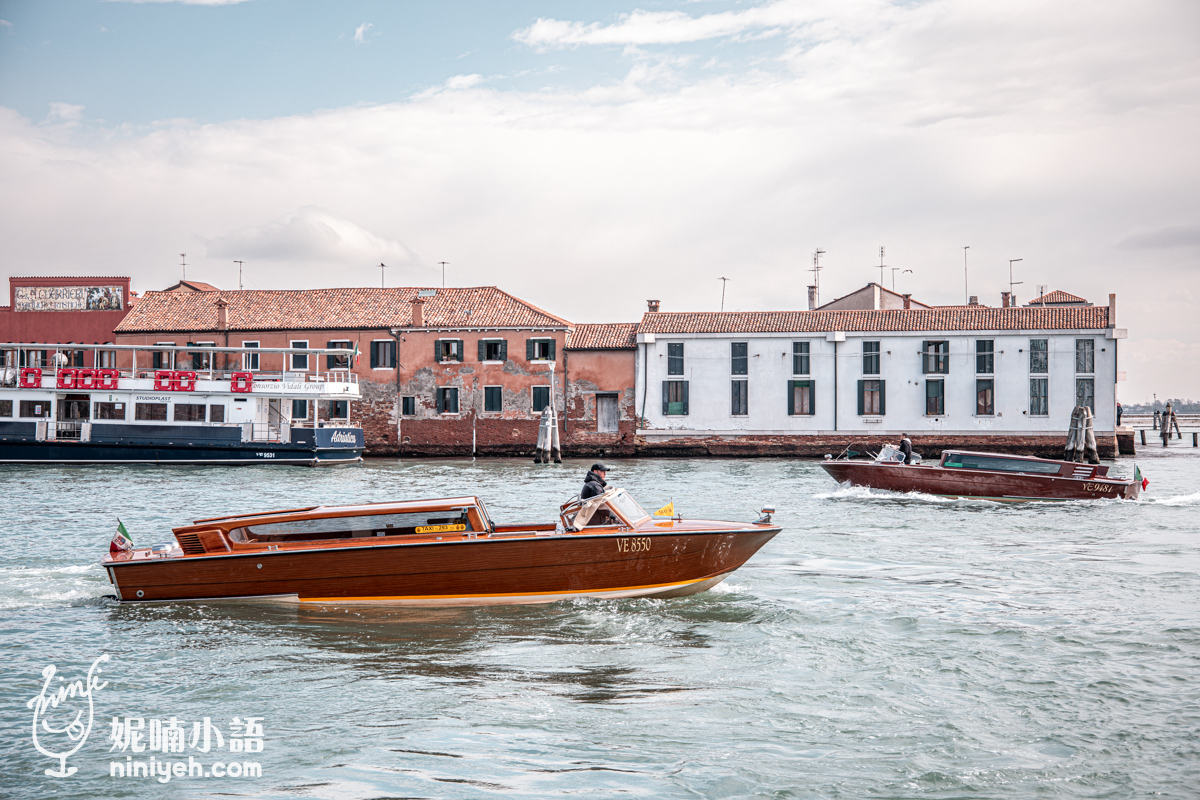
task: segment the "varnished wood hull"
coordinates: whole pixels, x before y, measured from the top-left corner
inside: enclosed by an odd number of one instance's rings
[[[105,566],[122,602],[159,602],[176,600],[293,599],[299,602],[341,604],[363,603],[436,606],[541,603],[575,597],[672,597],[703,591],[727,577],[780,531],[777,526],[753,525],[741,530],[648,533],[643,530],[602,535],[570,534],[515,538],[495,537],[443,542],[423,542],[298,550],[285,550],[125,561],[106,561]]]
[[[936,466],[887,464],[863,461],[826,461],[821,466],[839,483],[905,493],[916,492],[939,496],[980,498],[1004,501],[1040,501],[1118,499],[1137,499],[1142,486],[1135,481],[1105,478],[1082,480],[1063,476],[1004,473],[965,469],[948,469]]]

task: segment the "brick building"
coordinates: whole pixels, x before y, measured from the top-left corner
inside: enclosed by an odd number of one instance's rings
[[[349,369],[357,375],[362,396],[350,413],[365,429],[369,455],[407,455],[532,454],[540,411],[553,398],[557,408],[563,408],[562,361],[570,323],[494,287],[427,289],[403,287],[270,291],[149,291],[116,329],[117,343],[197,345],[191,365],[174,364],[175,368],[196,368],[303,371],[314,368],[303,355],[291,354],[295,362],[284,365],[280,354],[248,354],[240,365],[218,355],[216,364],[204,361],[203,346],[260,347],[327,347],[348,349],[346,358],[329,356],[321,369]]]
[[[570,454],[629,455],[634,454],[636,426],[635,367],[637,348],[637,323],[577,324],[572,331],[564,353],[563,368],[566,390],[565,410],[562,421],[564,449]]]
[[[114,330],[126,315],[132,303],[129,277],[9,277],[10,297],[8,306],[0,306],[0,342],[33,342],[65,345],[61,351],[70,366],[89,367],[105,367],[111,364],[93,363],[93,351],[70,348],[72,344],[89,345],[113,343]],[[11,366],[44,366],[53,352],[31,351],[20,355],[31,363]],[[102,351],[101,362],[109,356],[109,351]]]

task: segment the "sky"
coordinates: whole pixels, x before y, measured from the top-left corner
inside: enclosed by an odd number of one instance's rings
[[[806,307],[814,251],[821,249],[823,302],[881,278],[879,247],[884,247],[883,284],[932,304],[962,303],[968,293],[997,306],[1012,277],[1019,302],[1057,288],[1102,304],[1117,293],[1123,401],[1200,396],[1200,5],[1192,0],[1119,1],[823,0],[584,2],[160,2],[0,0],[0,272],[12,275],[129,275],[136,291],[166,288],[183,274],[225,288],[237,288],[239,259],[248,289],[399,285],[439,286],[446,285],[495,285],[574,322],[634,321],[654,298],[667,310],[718,310],[725,276],[727,310],[786,310]]]

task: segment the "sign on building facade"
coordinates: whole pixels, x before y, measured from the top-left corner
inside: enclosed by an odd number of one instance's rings
[[[65,311],[96,310],[121,310],[123,306],[123,287],[117,286],[98,287],[94,286],[15,286],[15,296],[14,311]]]

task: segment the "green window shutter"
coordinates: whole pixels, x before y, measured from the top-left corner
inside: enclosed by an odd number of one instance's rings
[[[532,339],[527,339],[526,344],[526,361],[533,361],[535,354],[535,341]]]
[[[921,356],[922,374],[927,374],[930,372],[929,367],[929,363],[930,359],[928,355],[930,343],[927,341],[922,342]]]
[[[669,381],[662,381],[662,413],[664,417],[669,414]]]
[[[507,362],[507,340],[501,340],[500,347],[500,360]]]
[[[795,389],[799,382],[790,379],[787,383],[787,412],[789,416],[795,415]]]
[[[480,339],[478,343],[478,361],[482,362],[486,360],[486,349],[487,345],[486,340]]]
[[[549,342],[549,360],[554,361],[556,357],[556,341],[552,338]]]
[[[857,411],[860,416],[864,414],[864,380],[857,380],[857,393],[858,397],[857,404]]]
[[[394,369],[397,365],[397,343],[395,340],[388,342],[388,361],[387,366]]]
[[[378,361],[379,344],[373,341],[370,346],[370,364],[371,368],[376,368],[381,366]]]
[[[441,414],[444,410],[443,393],[440,388],[435,388],[434,392],[435,396],[435,404],[437,413]]]
[[[440,363],[441,359],[441,348],[442,344],[440,340],[434,340],[434,359],[435,363]]]
[[[682,391],[683,415],[689,415],[689,381],[683,381]]]
[[[879,387],[879,411],[880,415],[886,415],[886,400],[885,381],[881,379],[878,383]]]
[[[809,403],[810,415],[816,415],[815,399],[816,401],[815,381],[810,379],[807,383],[809,387]]]
[[[462,362],[464,359],[464,340],[455,340],[455,354],[457,362]]]

